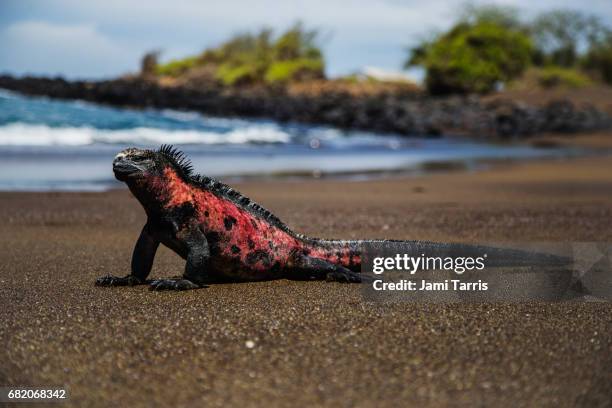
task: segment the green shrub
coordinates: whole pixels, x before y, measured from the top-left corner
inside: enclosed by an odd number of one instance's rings
[[[248,64],[238,65],[234,65],[230,63],[226,63],[219,66],[216,72],[216,79],[220,81],[223,85],[230,86],[243,85],[250,84],[257,81],[258,77],[256,70],[253,66]]]
[[[573,69],[563,68],[555,66],[551,66],[537,70],[536,77],[539,85],[545,88],[560,87],[565,87],[576,88],[585,86],[591,83],[590,79],[585,75],[577,70]]]
[[[157,65],[156,72],[159,75],[163,75],[175,77],[179,76],[183,74],[189,70],[195,67],[198,63],[198,57],[188,57],[188,58],[177,60],[172,60],[165,64]]]
[[[316,46],[317,30],[307,30],[298,22],[275,39],[270,29],[263,29],[256,33],[245,33],[236,35],[217,47],[206,50],[198,56],[172,61],[162,65],[157,65],[156,74],[178,77],[195,68],[206,66],[210,68],[208,72],[214,71],[214,79],[227,86],[242,85],[257,83],[283,83],[295,80],[324,77],[324,62],[321,50]]]
[[[493,90],[498,83],[506,82],[522,74],[529,64],[533,47],[530,38],[521,31],[506,28],[492,22],[479,22],[475,24],[462,23],[457,25],[447,33],[440,36],[432,42],[423,44],[413,50],[412,56],[406,65],[420,65],[426,69],[426,85],[429,91],[434,94],[463,93],[485,93]]]
[[[322,59],[315,59],[301,58],[299,59],[274,62],[270,65],[265,74],[264,80],[268,83],[285,83],[294,80],[316,79],[323,78],[324,66]]]

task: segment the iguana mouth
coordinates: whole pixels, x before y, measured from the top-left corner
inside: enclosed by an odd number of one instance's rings
[[[120,160],[113,161],[113,171],[115,176],[118,180],[123,181],[130,176],[138,174],[143,171],[135,164],[125,160]]]

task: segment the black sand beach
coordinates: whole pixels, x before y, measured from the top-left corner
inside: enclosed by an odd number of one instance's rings
[[[498,304],[377,304],[364,302],[358,285],[283,281],[222,285],[181,293],[155,293],[143,288],[98,288],[92,284],[99,275],[128,273],[132,247],[146,216],[126,190],[104,193],[0,193],[0,342],[0,384],[15,386],[67,386],[70,396],[67,406],[439,406],[611,406],[612,400],[612,307],[609,303],[589,302]],[[341,238],[387,238],[447,241],[612,241],[612,157],[501,166],[481,173],[455,173],[416,178],[347,183],[338,181],[280,182],[249,182],[236,187],[279,215],[294,229],[311,235]],[[180,275],[183,262],[166,248],[158,252],[153,277]]]

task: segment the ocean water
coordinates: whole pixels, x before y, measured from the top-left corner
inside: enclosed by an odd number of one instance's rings
[[[538,149],[533,147],[485,144],[447,138],[427,139],[354,131],[343,131],[331,127],[280,123],[268,120],[212,117],[196,113],[167,110],[151,110],[121,109],[77,101],[62,101],[36,97],[27,97],[0,89],[0,190],[102,190],[122,186],[113,178],[111,163],[116,152],[131,146],[155,148],[162,144],[174,144],[189,155],[197,172],[225,179],[252,177],[341,177],[358,178],[379,176],[397,172],[420,173],[451,164],[472,168],[484,160],[522,159],[549,156],[563,156],[572,153],[561,149]]]

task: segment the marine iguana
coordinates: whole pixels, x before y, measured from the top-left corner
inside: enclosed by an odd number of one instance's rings
[[[130,148],[119,152],[113,162],[113,170],[116,178],[125,183],[144,208],[148,218],[134,248],[131,265],[131,274],[124,277],[104,276],[96,280],[97,286],[128,286],[149,283],[152,290],[182,290],[198,288],[214,282],[271,280],[283,278],[301,280],[316,279],[352,283],[361,282],[362,248],[364,244],[377,245],[400,244],[404,251],[463,256],[471,254],[496,253],[499,259],[509,265],[525,266],[539,259],[521,251],[467,245],[412,241],[369,240],[353,241],[311,238],[294,232],[269,211],[230,187],[212,178],[195,174],[189,160],[171,145],[163,145],[158,151]],[[182,278],[145,281],[152,267],[156,250],[161,242],[187,261]],[[544,261],[548,262],[552,259],[545,256]]]

